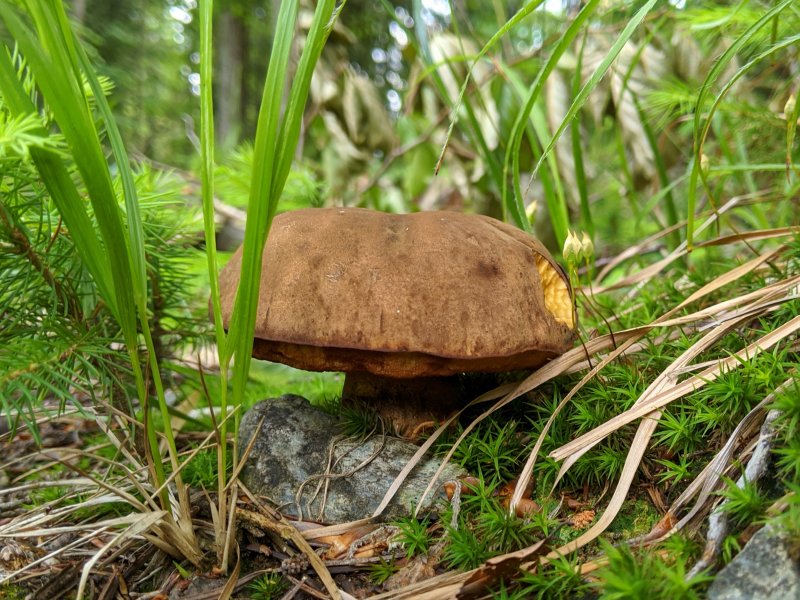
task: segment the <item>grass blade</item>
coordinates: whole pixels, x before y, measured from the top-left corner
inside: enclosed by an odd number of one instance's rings
[[[233,401],[236,406],[241,404],[250,363],[264,245],[289,169],[297,142],[313,69],[332,26],[335,4],[335,0],[324,0],[318,4],[303,50],[298,69],[289,92],[287,109],[282,122],[280,118],[280,107],[286,85],[287,71],[298,6],[297,0],[281,2],[272,54],[270,59],[256,134],[249,204],[242,255],[242,262],[239,287],[221,367],[226,369],[232,355],[237,357],[233,373]]]
[[[608,53],[592,74],[575,99],[567,112],[567,114],[553,136],[534,169],[532,177],[534,177],[545,160],[568,125],[573,121],[576,114],[583,106],[591,92],[605,75],[611,65],[641,23],[656,3],[656,0],[650,0],[642,6],[627,24],[614,43]]]
[[[593,13],[599,4],[599,0],[590,0],[581,10],[564,33],[545,64],[537,75],[531,87],[525,104],[516,117],[510,136],[510,142],[507,148],[504,163],[504,172],[502,192],[503,204],[512,216],[516,225],[528,231],[530,226],[526,217],[519,175],[519,157],[522,138],[528,118],[543,88],[545,82],[554,69],[562,56],[570,46],[584,24]],[[560,247],[566,238],[569,224],[567,208],[563,204],[550,214],[558,243]],[[549,154],[557,138],[553,137],[539,158],[534,174]],[[510,169],[514,179],[513,194],[509,192],[507,182]],[[571,122],[576,110],[570,116],[574,103],[562,124]]]
[[[694,230],[694,215],[697,198],[697,181],[700,174],[700,163],[703,141],[707,132],[708,125],[703,125],[703,107],[714,83],[733,58],[752,37],[785,9],[794,3],[793,0],[784,0],[773,7],[765,13],[732,43],[713,64],[698,92],[694,112],[694,159],[691,165],[691,172],[687,197],[687,227],[686,238],[688,249],[692,249]]]
[[[581,135],[580,120],[575,120],[570,127],[572,152],[575,168],[575,175],[578,193],[582,228],[587,231],[592,240],[595,236],[595,230],[591,215],[585,170]],[[576,67],[572,79],[572,90],[573,98],[580,92],[580,75],[582,71],[583,56],[587,37],[585,33],[577,57]]]
[[[248,212],[242,249],[241,270],[233,315],[229,324],[229,334],[220,365],[220,369],[227,369],[232,356],[236,355],[233,372],[233,404],[240,405],[243,398],[251,358],[263,249],[268,234],[270,205],[277,204],[278,198],[272,197],[272,180],[276,169],[275,150],[279,143],[277,137],[279,129],[280,107],[284,92],[284,85],[298,6],[297,0],[281,2],[277,21],[276,30],[260,108],[256,133]]]
[[[132,304],[131,272],[127,239],[118,208],[109,171],[83,91],[76,82],[74,66],[67,62],[67,57],[74,55],[57,28],[55,16],[36,5],[29,10],[37,19],[36,24],[42,39],[40,45],[31,31],[7,5],[0,5],[0,15],[25,56],[44,97],[48,100],[56,120],[71,148],[78,169],[87,188],[106,252],[109,258],[114,287],[117,315],[130,350],[137,346],[135,313]],[[135,350],[131,352],[132,361],[139,362]],[[52,53],[48,55],[44,48],[50,48]]]
[[[164,481],[165,473],[154,428],[148,414],[148,395],[139,359],[139,333],[136,322],[137,311],[141,322],[141,328],[149,351],[150,367],[162,415],[168,414],[155,351],[147,320],[147,296],[143,233],[133,178],[122,141],[99,83],[83,51],[74,37],[62,5],[28,2],[27,9],[33,19],[36,35],[8,5],[0,5],[0,15],[26,58],[37,83],[71,149],[76,166],[87,189],[102,239],[101,255],[108,257],[114,292],[117,318],[126,342],[139,395],[144,407],[145,428],[151,455],[150,466],[156,481]],[[106,123],[106,127],[122,178],[126,199],[129,231],[125,229],[111,174],[83,85],[84,75],[95,96],[96,104]],[[171,429],[165,429],[173,469],[177,469],[177,454]],[[188,519],[188,499],[182,486],[178,485],[181,501]],[[166,489],[161,499],[164,507],[170,506]]]
[[[463,100],[475,65],[482,59],[491,48],[517,24],[541,5],[544,0],[532,0],[526,4],[492,36],[475,57],[460,90],[459,96],[451,112],[451,118],[442,149],[437,163],[436,172],[438,172],[458,118],[458,112],[463,104]],[[418,31],[423,32],[424,19],[420,18],[420,11],[416,11],[416,17]],[[423,43],[423,54],[430,60],[430,54],[427,46]],[[422,41],[427,40],[426,35],[417,35]]]

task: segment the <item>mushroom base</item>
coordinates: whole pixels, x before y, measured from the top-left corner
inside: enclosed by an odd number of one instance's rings
[[[444,420],[461,407],[471,398],[466,398],[459,376],[426,377],[410,379],[402,379],[382,377],[367,373],[358,372],[346,374],[342,395],[342,401],[345,405],[364,404],[375,410],[380,417],[402,437],[414,437],[427,425],[432,426]]]

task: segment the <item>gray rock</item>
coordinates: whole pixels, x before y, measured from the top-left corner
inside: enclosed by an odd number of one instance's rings
[[[363,442],[342,439],[338,418],[311,406],[306,399],[293,395],[285,396],[260,402],[244,415],[240,428],[241,449],[247,447],[259,423],[263,421],[248,459],[239,477],[251,491],[271,499],[284,514],[331,523],[342,523],[371,516],[396,476],[418,449],[414,444],[395,438],[376,435]],[[392,520],[409,514],[439,466],[439,459],[423,459],[415,468],[381,516],[382,520]],[[445,496],[441,484],[465,476],[463,469],[448,465],[439,481],[435,492],[426,499],[425,510],[433,510],[435,501]],[[332,473],[349,475],[330,479],[323,514],[319,511],[324,491],[316,492],[323,478],[317,477],[326,471],[332,443],[333,447]],[[297,510],[296,495],[302,486],[301,511]],[[356,468],[373,455],[372,461],[361,469]]]
[[[800,566],[797,561],[800,550],[797,540],[792,540],[786,532],[771,524],[767,524],[753,536],[740,553],[724,568],[718,573],[708,592],[708,598],[712,600],[800,600]]]

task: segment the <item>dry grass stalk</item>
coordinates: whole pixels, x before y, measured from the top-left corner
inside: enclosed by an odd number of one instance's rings
[[[342,596],[331,575],[324,563],[302,535],[286,520],[278,513],[268,508],[255,497],[243,484],[239,483],[242,490],[254,505],[259,509],[259,513],[247,513],[241,509],[236,509],[237,515],[241,518],[252,518],[258,521],[256,525],[266,530],[270,530],[275,532],[285,539],[290,540],[307,558],[310,564],[322,582],[331,598],[335,600],[341,600]]]
[[[84,563],[78,587],[77,598],[83,598],[87,582],[92,569],[101,557],[109,550],[121,544],[126,540],[134,537],[148,530],[164,517],[163,511],[149,513],[141,516],[127,528],[117,534],[93,555],[89,560]]]
[[[731,434],[723,447],[706,466],[669,508],[667,515],[677,515],[680,509],[697,495],[697,499],[691,510],[685,515],[671,528],[660,537],[648,540],[648,543],[655,543],[686,526],[708,507],[708,503],[720,483],[726,467],[732,460],[736,446],[744,432],[759,422],[763,415],[767,405],[771,403],[775,397],[794,383],[794,378],[789,378],[761,401],[744,417]]]
[[[765,252],[728,272],[701,287],[672,309],[648,325],[596,338],[545,365],[513,389],[492,390],[471,403],[496,402],[470,424],[454,444],[432,481],[436,480],[455,449],[480,421],[515,398],[564,373],[588,368],[589,372],[562,401],[557,411],[606,365],[621,355],[644,346],[640,339],[655,329],[664,330],[662,341],[679,332],[678,327],[694,325],[697,330],[705,331],[701,338],[657,377],[629,410],[611,419],[605,424],[552,452],[550,457],[565,461],[559,477],[584,453],[603,438],[636,419],[642,419],[633,441],[621,475],[609,505],[592,527],[574,541],[550,553],[549,558],[568,553],[596,539],[616,517],[628,493],[664,406],[702,386],[796,333],[800,328],[800,317],[792,319],[724,360],[693,364],[695,359],[737,328],[795,298],[800,277],[793,277],[772,283],[758,290],[729,299],[680,317],[672,317],[676,312],[771,263],[783,256],[786,246]],[[472,572],[442,575],[412,586],[377,596],[381,598],[452,598],[462,583],[472,576]],[[684,503],[699,491],[704,490],[695,507],[705,505],[711,492],[719,482],[719,474],[731,455],[723,449],[679,500]],[[622,287],[637,285],[655,276],[672,263],[687,254],[686,248],[680,248],[669,256],[596,293]],[[790,236],[797,232],[797,228],[778,228],[719,237],[697,246],[715,246]],[[519,502],[529,479],[546,433],[558,414],[553,414],[549,420],[523,468],[511,506]],[[397,479],[402,479],[457,416],[440,426]],[[400,485],[396,480],[384,499],[383,506]],[[592,356],[609,351],[592,368]],[[739,199],[734,199],[720,209],[720,213],[734,206]],[[717,219],[715,214],[703,224],[706,228]],[[675,530],[688,521],[686,517],[676,524]],[[531,569],[538,560],[522,566]],[[693,373],[681,382],[678,377]],[[670,512],[680,507],[673,505]]]
[[[762,425],[760,433],[752,454],[744,471],[735,484],[742,489],[746,483],[755,483],[763,476],[766,471],[771,449],[771,441],[774,436],[774,421],[779,416],[779,411],[773,410],[768,413]],[[708,530],[705,547],[700,558],[687,573],[687,577],[692,577],[711,567],[720,554],[723,542],[728,533],[728,517],[723,509],[728,500],[724,500],[711,514],[708,520]],[[760,406],[762,412],[763,414],[764,407]]]

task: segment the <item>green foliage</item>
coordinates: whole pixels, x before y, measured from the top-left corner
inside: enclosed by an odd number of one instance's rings
[[[667,482],[673,484],[677,484],[686,479],[688,480],[696,471],[694,461],[689,457],[685,455],[679,455],[677,463],[667,459],[656,459],[656,462],[665,468],[658,476],[660,482]]]
[[[29,510],[48,506],[52,508],[75,507],[70,513],[70,518],[78,522],[93,521],[109,516],[116,517],[127,515],[132,511],[131,506],[125,502],[106,501],[89,505],[84,505],[86,501],[91,500],[91,495],[73,492],[70,488],[59,486],[43,486],[32,490],[29,494],[27,503],[22,505]]]
[[[731,562],[735,556],[741,552],[743,546],[737,535],[727,535],[723,540],[721,547],[721,552],[720,552],[722,564],[725,565]]]
[[[212,81],[219,98],[228,91],[212,72],[212,1],[200,2],[200,20],[188,11],[181,44],[169,45],[170,22],[149,2],[137,18],[130,2],[119,3],[120,19],[112,19],[106,2],[87,0],[98,34],[93,41],[117,87],[97,76],[58,4],[24,0],[0,5],[0,17],[20,49],[0,46],[0,409],[12,424],[33,422],[39,409],[110,402],[146,419],[152,454],[158,442],[153,426],[170,422],[163,385],[171,383],[178,396],[207,391],[211,404],[228,411],[228,366],[234,354],[234,406],[293,391],[333,409],[341,382],[250,362],[250,346],[262,252],[272,218],[279,211],[340,201],[402,211],[446,207],[493,213],[528,229],[532,224],[556,251],[575,222],[592,234],[603,259],[673,225],[668,237],[651,239],[601,281],[609,285],[682,244],[681,218],[688,218],[686,241],[793,223],[798,187],[792,78],[800,19],[789,0],[770,5],[709,3],[681,7],[653,0],[623,7],[589,0],[573,12],[556,11],[533,0],[509,20],[501,3],[468,3],[456,13],[381,3],[391,36],[384,31],[353,49],[346,30],[333,30],[334,44],[317,73],[336,93],[305,111],[315,64],[334,25],[336,1],[322,0],[303,43],[297,41],[299,1],[273,2],[272,48],[251,55],[270,58],[255,140],[216,160]],[[445,527],[447,567],[474,569],[489,557],[530,545],[546,536],[568,539],[576,533],[548,519],[546,510],[523,519],[508,515],[503,488],[520,470],[542,428],[576,378],[571,375],[486,419],[462,442],[453,458],[479,479],[463,498],[457,527]],[[668,495],[686,485],[752,407],[780,384],[796,363],[792,348],[779,348],[750,359],[665,408],[644,463]],[[653,334],[641,349],[610,364],[567,403],[546,435],[534,469],[535,495],[545,505],[561,466],[546,453],[631,407],[650,383],[702,336],[704,324],[657,343]],[[621,293],[605,293],[580,307],[587,336],[652,322],[711,280],[765,248],[758,238],[739,254],[734,246],[697,248],[669,272]],[[187,143],[197,113],[186,79],[161,76],[188,66],[200,21],[200,166],[208,272],[221,370],[200,382],[194,370],[171,362],[208,337],[206,287],[198,284],[194,245],[200,226],[181,195],[183,182],[142,165],[130,166],[122,139],[148,157],[193,165]],[[610,563],[600,576],[603,597],[695,597],[704,580],[683,582],[688,551],[665,545],[652,555],[607,547]],[[220,324],[213,211],[214,196],[248,211],[241,290],[229,333]],[[586,451],[559,482],[559,491],[593,494],[619,477],[635,431],[632,423]],[[498,594],[516,598],[587,594],[586,585],[565,559],[519,579]],[[800,403],[795,389],[775,399],[781,414],[774,452],[789,489],[800,479]],[[722,360],[799,313],[795,302],[780,306],[717,343],[696,362]],[[769,285],[781,271],[797,272],[800,243],[787,256],[730,288],[720,289],[681,314]],[[764,517],[766,497],[750,484],[740,489],[728,482],[726,507],[738,528]],[[190,484],[224,488],[231,458],[222,446],[226,475],[218,478],[216,456],[204,450],[181,471]],[[657,516],[649,501],[629,501],[613,526],[625,534],[645,532]],[[428,553],[438,529],[409,519],[399,525],[408,555]],[[343,412],[348,433],[363,435],[376,428],[371,414]],[[216,11],[254,25],[248,0]],[[402,105],[384,114],[376,89],[396,92]],[[364,137],[364,123],[389,131],[375,144]],[[716,216],[715,227],[695,233],[699,214]],[[433,168],[443,140],[450,142],[436,179]],[[384,580],[395,568],[390,562],[375,567],[375,579]],[[173,442],[171,466],[156,474],[157,483],[178,466]],[[186,114],[189,134],[167,128]],[[255,592],[273,598],[272,575]],[[790,504],[784,519],[797,530],[796,506]],[[724,543],[727,558],[739,549],[733,536]],[[34,503],[62,500],[50,489]],[[257,72],[243,89],[262,85]],[[369,83],[361,70],[386,78]],[[154,46],[153,52],[130,52],[138,46]],[[144,413],[157,401],[161,414]],[[116,121],[105,97],[117,106]]]
[[[515,476],[525,453],[525,448],[521,443],[521,436],[516,432],[518,425],[516,421],[511,421],[501,424],[500,420],[490,419],[481,426],[475,429],[460,445],[453,456],[453,460],[469,471],[491,485],[507,480]],[[448,449],[453,440],[444,440],[440,447],[444,449]],[[454,435],[460,434],[462,430],[457,428]]]
[[[796,380],[790,386],[777,396],[771,406],[772,409],[780,411],[776,424],[777,433],[775,446],[773,451],[777,458],[777,464],[783,476],[791,481],[796,483],[800,482],[800,398]]]
[[[349,437],[360,439],[365,439],[370,436],[376,434],[381,434],[383,431],[383,425],[375,409],[373,407],[357,405],[358,406],[346,405],[339,408],[338,415],[340,420],[339,425],[343,434]]]
[[[0,148],[5,155],[0,204],[0,311],[4,316],[4,326],[0,328],[0,401],[7,419],[14,424],[21,417],[29,426],[33,421],[33,412],[46,399],[55,399],[62,409],[67,402],[79,406],[83,398],[112,399],[119,407],[129,406],[133,383],[130,359],[123,350],[124,336],[93,280],[73,231],[59,214],[47,188],[37,181],[35,154],[44,150],[61,152],[64,147],[63,137],[43,133],[53,125],[29,113],[24,128],[6,129]],[[143,234],[147,259],[146,272],[155,347],[160,361],[200,342],[207,327],[198,307],[190,308],[190,296],[186,290],[190,277],[186,264],[196,252],[187,242],[195,232],[194,211],[187,209],[176,180],[142,166],[134,176],[144,220]],[[9,116],[9,106],[0,99],[0,120]],[[74,165],[69,176],[76,176]]]
[[[654,437],[657,443],[665,447],[671,452],[687,453],[702,446],[703,440],[703,432],[697,425],[697,417],[686,409],[682,407],[676,411],[666,412],[660,423],[661,428]]]
[[[388,561],[381,559],[379,562],[371,564],[368,569],[370,579],[377,585],[380,585],[387,581],[391,576],[399,570],[399,566],[395,565],[394,558]]]
[[[41,135],[41,118],[33,114],[11,116],[4,110],[0,114],[0,161],[19,159],[24,162],[29,162],[30,156],[30,148],[56,150],[63,149],[63,141],[53,136]]]
[[[728,478],[722,477],[726,487],[719,493],[726,501],[720,506],[735,526],[742,527],[762,518],[769,503],[768,497],[761,492],[756,484],[746,481],[739,487],[736,482]]]
[[[626,546],[615,547],[602,541],[601,545],[609,562],[595,574],[599,580],[597,587],[603,600],[627,600],[656,598],[699,599],[703,588],[712,578],[702,573],[687,580],[687,557],[679,554],[672,555],[667,559],[654,552],[644,552],[635,554]]]
[[[497,502],[492,502],[487,510],[483,511],[475,516],[475,527],[478,535],[487,540],[487,550],[493,554],[501,554],[530,546],[541,538],[542,533],[535,523],[511,514],[508,509]]]
[[[398,542],[402,544],[408,557],[412,557],[418,555],[427,554],[432,542],[432,538],[429,529],[429,524],[427,520],[418,520],[412,517],[408,517],[395,522],[394,525],[399,528],[399,532],[396,538]]]
[[[507,598],[511,600],[523,600],[528,598],[542,600],[553,598],[571,598],[578,599],[592,597],[592,586],[579,575],[577,560],[564,557],[558,557],[547,564],[533,571],[524,572],[522,576],[515,580],[512,590],[503,595],[495,593],[494,598]]]
[[[643,373],[627,364],[622,363],[610,366],[603,372],[603,376],[590,381],[574,398],[569,408],[560,420],[558,427],[563,429],[552,434],[557,440],[563,437],[569,438],[600,426],[613,416],[629,408],[644,390],[645,380]],[[576,462],[564,484],[570,486],[581,485],[577,482],[589,482],[595,485],[618,477],[624,463],[633,429],[627,427],[620,430],[613,436],[603,441]],[[542,464],[542,469],[549,468]]]
[[[782,444],[774,449],[774,453],[778,456],[777,464],[783,474],[793,481],[800,481],[800,438],[787,436]]]
[[[201,487],[206,490],[216,490],[219,482],[217,455],[216,449],[206,449],[200,451],[190,460],[183,466],[183,479],[188,484],[197,487]],[[225,480],[228,479],[232,469],[232,454],[227,453],[226,475]]]
[[[3,583],[0,587],[0,596],[5,600],[24,600],[28,595],[28,591],[21,586],[9,583]]]
[[[467,491],[462,492],[459,518],[456,526],[445,525],[447,543],[444,553],[444,560],[450,568],[465,570],[476,568],[488,558],[527,547],[537,542],[548,535],[553,524],[544,513],[531,515],[531,518],[521,518],[509,513],[508,507],[503,506],[497,494],[497,483],[488,484],[481,476],[474,485],[470,484]],[[443,521],[448,523],[451,519],[451,508],[444,512]]]
[[[61,486],[46,486],[32,490],[29,496],[30,502],[24,506],[26,508],[31,509],[50,503],[57,504],[63,501],[69,489]]]
[[[774,520],[784,531],[788,533],[795,547],[800,549],[800,485],[795,478],[795,481],[787,483],[788,492],[784,497],[787,505],[785,510]]]
[[[465,521],[456,529],[447,528],[448,544],[445,550],[444,557],[445,561],[451,569],[468,570],[476,568],[493,555],[487,547],[487,540],[478,535],[476,531],[469,527]]]
[[[266,573],[248,585],[250,596],[253,600],[276,600],[284,595],[289,586],[288,582],[278,573]]]
[[[294,73],[290,76],[287,70],[299,5],[295,0],[280,4],[255,137],[253,167],[250,183],[248,213],[242,250],[241,271],[238,290],[227,337],[223,332],[217,285],[215,246],[211,242],[207,246],[213,310],[219,356],[223,380],[234,355],[232,402],[237,409],[243,403],[251,359],[264,245],[288,176],[298,142],[313,71],[331,30],[329,26],[334,18],[335,0],[323,0],[317,4],[307,37]],[[200,109],[205,116],[201,125],[201,141],[204,157],[203,176],[207,183],[204,189],[204,219],[207,235],[213,230],[214,215],[211,201],[212,185],[210,169],[213,164],[213,129],[210,84],[207,80]],[[210,0],[205,10],[203,43],[206,49],[210,48]],[[227,387],[223,382],[221,408],[227,414]],[[206,71],[210,72],[208,51],[202,57]],[[237,411],[234,417],[234,430],[238,427],[240,415]],[[287,99],[282,111],[284,95]],[[227,429],[223,426],[223,437]]]
[[[54,121],[72,150],[71,157],[91,203],[91,214],[79,195],[81,190],[69,176],[65,163],[59,157],[38,149],[33,156],[40,174],[74,239],[82,260],[90,272],[103,300],[118,324],[126,345],[139,398],[145,403],[148,395],[139,352],[139,325],[147,350],[146,360],[162,419],[166,422],[168,413],[149,314],[145,238],[134,179],[126,152],[100,83],[83,49],[74,36],[63,5],[25,2],[25,16],[9,5],[0,5],[0,16],[25,58],[42,97],[52,112]],[[20,78],[5,49],[0,47],[0,83],[7,109],[14,115],[36,112],[25,92],[26,77]],[[116,190],[95,118],[102,117],[123,192],[121,198]],[[167,427],[164,431],[173,468],[178,467],[173,431]],[[145,430],[152,456],[160,455],[154,428],[149,424]],[[159,460],[150,463],[158,484],[164,483],[164,468]],[[163,506],[169,505],[165,488],[160,497]],[[96,232],[90,219],[96,220]],[[119,200],[124,200],[124,214]]]
[[[248,202],[253,168],[254,150],[252,144],[244,143],[224,157],[224,162],[217,166],[214,173],[215,189],[221,199],[231,205],[241,208],[246,208]],[[297,164],[290,171],[283,190],[278,211],[282,212],[304,208],[317,207],[322,205],[322,199],[320,191],[320,184],[317,180],[312,170],[307,167]]]
[[[191,573],[179,563],[173,560],[173,564],[180,575],[184,580],[189,580],[191,576]]]
[[[141,403],[150,470],[163,506],[171,509],[163,462],[151,458],[161,454],[155,427],[161,423],[181,507],[175,517],[181,525],[176,531],[183,540],[182,551],[191,550],[193,563],[200,558],[191,528],[188,501],[179,471],[177,451],[166,399],[161,362],[168,346],[186,342],[180,331],[193,321],[185,312],[169,312],[171,299],[183,303],[187,296],[173,253],[189,246],[169,229],[176,221],[167,214],[147,214],[149,206],[161,206],[158,194],[148,197],[135,177],[118,127],[105,96],[109,88],[101,81],[72,30],[63,5],[28,0],[19,7],[0,4],[0,18],[27,61],[25,65],[4,45],[0,46],[0,70],[2,159],[33,160],[23,181],[33,183],[34,166],[50,197],[39,190],[32,212],[23,215],[50,226],[49,235],[36,237],[46,261],[40,257],[30,235],[44,228],[28,228],[20,213],[11,214],[5,193],[1,203],[3,229],[12,243],[4,244],[1,251],[26,256],[31,272],[44,281],[43,291],[52,294],[50,313],[44,312],[26,293],[23,308],[31,313],[19,321],[42,335],[39,323],[51,314],[69,317],[74,328],[84,327],[100,316],[99,329],[106,335],[105,346],[127,346],[127,366],[123,360],[111,360],[114,369],[127,368],[133,378],[114,377],[109,385],[94,373],[46,371],[47,377],[60,376],[56,384],[47,386],[43,377],[33,378],[41,401],[49,391],[73,395],[73,380],[85,382],[93,388],[79,391],[96,404],[95,391],[120,403],[134,395],[126,389],[116,400],[110,386],[135,383],[137,401]],[[221,326],[213,238],[212,196],[213,138],[210,86],[210,0],[201,6],[204,85],[202,102],[203,200],[212,300],[221,365],[221,408],[227,413],[225,378],[235,345],[238,349],[234,370],[234,400],[241,405],[248,370],[262,247],[290,170],[314,65],[327,38],[335,1],[320,2],[292,81],[287,81],[286,72],[298,2],[282,2],[254,151],[249,217],[245,236],[244,273],[228,346]],[[25,354],[7,357],[19,363],[4,371],[3,385],[23,383],[2,398],[10,419],[24,412],[32,422],[36,406],[24,380],[42,365]],[[53,273],[53,246],[63,227],[73,243],[71,267],[81,278]],[[52,327],[42,339],[59,343],[83,338]],[[71,152],[56,154],[62,138],[44,144],[48,129],[57,129]],[[37,117],[34,88],[40,93],[47,120]],[[15,267],[9,274],[26,287],[29,274]],[[75,344],[67,351],[60,351],[52,362],[68,363]],[[65,289],[73,279],[85,282],[82,290]],[[19,211],[30,210],[27,196],[20,196]],[[3,177],[3,191],[20,187]],[[280,110],[284,87],[289,87],[285,110]],[[197,465],[194,473],[203,480],[210,475]],[[159,418],[149,415],[151,404],[158,404]],[[186,222],[173,228],[186,238]],[[60,219],[55,219],[48,201],[54,202]],[[111,161],[106,158],[104,143],[111,147]],[[222,463],[227,465],[224,444],[220,450]],[[220,494],[224,487],[224,473],[219,473]],[[133,416],[132,406],[124,406],[125,412]],[[237,318],[244,315],[244,327]],[[226,439],[226,425],[220,433]]]

